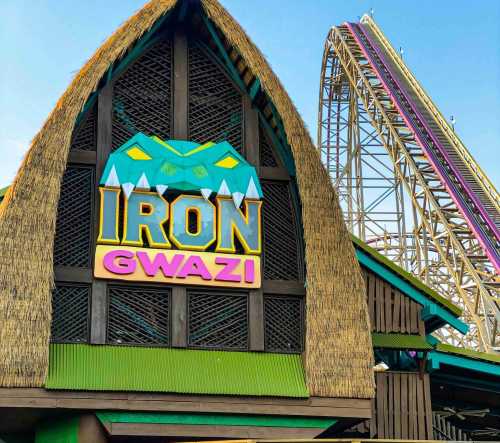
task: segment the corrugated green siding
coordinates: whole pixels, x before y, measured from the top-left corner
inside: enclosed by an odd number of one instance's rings
[[[318,428],[325,429],[335,424],[336,420],[332,418],[314,417],[272,416],[266,415],[255,415],[209,414],[183,414],[161,413],[121,412],[107,411],[97,413],[98,418],[104,423],[143,423],[166,424],[202,425],[219,426],[248,426],[271,427],[312,428]]]
[[[49,373],[45,387],[49,389],[136,391],[204,394],[303,397],[309,397],[300,355],[179,349],[111,346],[96,346],[80,344],[51,344],[50,349]]]
[[[424,339],[426,338],[416,335],[394,334],[372,333],[372,342],[374,347],[382,348],[397,349],[426,350],[433,350],[432,346]]]

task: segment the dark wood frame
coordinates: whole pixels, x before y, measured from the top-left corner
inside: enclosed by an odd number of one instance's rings
[[[95,167],[94,220],[94,229],[92,241],[94,251],[98,230],[100,199],[98,188],[99,181],[112,148],[113,111],[112,107],[114,83],[126,72],[126,68],[99,91],[97,99],[97,136],[96,151],[71,150],[69,154],[68,164],[81,164]],[[175,114],[171,112],[172,137],[182,139],[188,137],[189,106],[188,39],[185,29],[181,27],[173,34],[172,104]],[[93,278],[94,255],[91,251],[91,268],[55,267],[56,281],[72,283],[84,283],[91,284],[90,321],[90,344],[105,344],[107,339],[108,307],[107,281]],[[259,132],[260,118],[257,106],[247,94],[242,91],[243,139],[242,153],[256,169],[260,179],[292,183],[293,179],[285,168],[278,152],[274,150],[278,167],[261,167],[260,162],[260,149]],[[304,280],[292,281],[264,280],[260,289],[249,291],[248,307],[249,327],[249,351],[264,351],[264,294],[305,297]],[[187,347],[187,287],[172,285],[171,290],[171,347]],[[216,58],[217,63],[231,82],[239,88],[225,71],[224,65]],[[303,248],[298,251],[302,258]],[[294,207],[297,202],[291,202]],[[301,233],[297,232],[301,240]],[[262,130],[267,131],[263,126]]]

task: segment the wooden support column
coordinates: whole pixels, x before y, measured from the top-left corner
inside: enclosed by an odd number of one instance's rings
[[[179,286],[172,287],[171,305],[172,303],[171,312],[172,336],[171,343],[173,347],[187,347],[187,292],[185,287]]]
[[[174,64],[173,93],[173,125],[172,138],[176,139],[187,140],[189,136],[188,131],[188,47],[187,38],[183,30],[178,30],[174,36]]]
[[[243,99],[244,113],[243,111],[244,119],[244,125],[245,145],[243,154],[251,165],[255,167],[259,174],[260,162],[259,128],[259,122],[257,110],[252,105],[251,98],[246,94]]]
[[[249,317],[250,339],[250,351],[264,351],[264,298],[262,289],[249,291]]]
[[[100,180],[110,153],[112,149],[112,105],[113,89],[112,84],[107,84],[100,92],[98,98],[97,144],[96,167],[95,206],[95,215],[99,214],[100,208],[100,194],[98,190]],[[93,344],[104,344],[106,340],[106,321],[107,299],[107,285],[105,281],[94,280],[92,284],[90,332],[90,342]],[[99,226],[99,216],[94,216],[94,239],[97,239]]]
[[[103,426],[97,417],[93,414],[87,414],[80,417],[78,435],[78,443],[106,443],[109,441],[105,430]]]

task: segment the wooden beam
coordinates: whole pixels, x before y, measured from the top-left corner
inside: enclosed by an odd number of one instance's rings
[[[96,165],[97,155],[96,151],[75,150],[69,151],[68,162],[69,163],[75,164]]]
[[[112,436],[141,436],[146,437],[161,436],[168,437],[170,436],[196,438],[216,438],[257,439],[274,439],[293,438],[312,439],[325,430],[314,428],[263,427],[265,426],[233,426],[211,425],[186,425],[143,423],[113,423],[105,427]]]
[[[189,136],[188,133],[188,44],[186,34],[181,30],[177,30],[174,36],[174,64],[173,93],[173,129],[172,138],[177,139],[187,140]]]
[[[264,293],[268,294],[279,295],[289,295],[304,296],[306,293],[306,289],[303,281],[272,280],[263,280],[262,288]]]
[[[168,412],[228,413],[307,416],[330,417],[371,418],[371,407],[369,399],[330,398],[314,397],[303,399],[264,397],[249,397],[198,395],[148,394],[143,393],[121,392],[61,391],[55,391],[38,388],[0,388],[0,408],[5,407],[11,408],[72,409],[88,410],[105,409]]]
[[[81,268],[65,266],[56,266],[54,269],[55,277],[55,281],[62,282],[69,282],[92,283],[93,277],[92,270],[88,268]]]
[[[259,178],[262,180],[290,181],[290,176],[285,168],[279,167],[265,167],[261,166],[259,169]]]

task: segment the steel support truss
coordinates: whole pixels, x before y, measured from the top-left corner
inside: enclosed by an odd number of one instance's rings
[[[318,143],[321,155],[339,195],[349,229],[356,235],[418,277],[428,285],[464,310],[463,318],[470,326],[470,332],[464,336],[449,327],[436,332],[440,339],[453,344],[491,352],[500,345],[499,319],[500,311],[497,276],[475,237],[408,127],[346,26],[331,28],[326,42],[321,77],[318,134]]]

